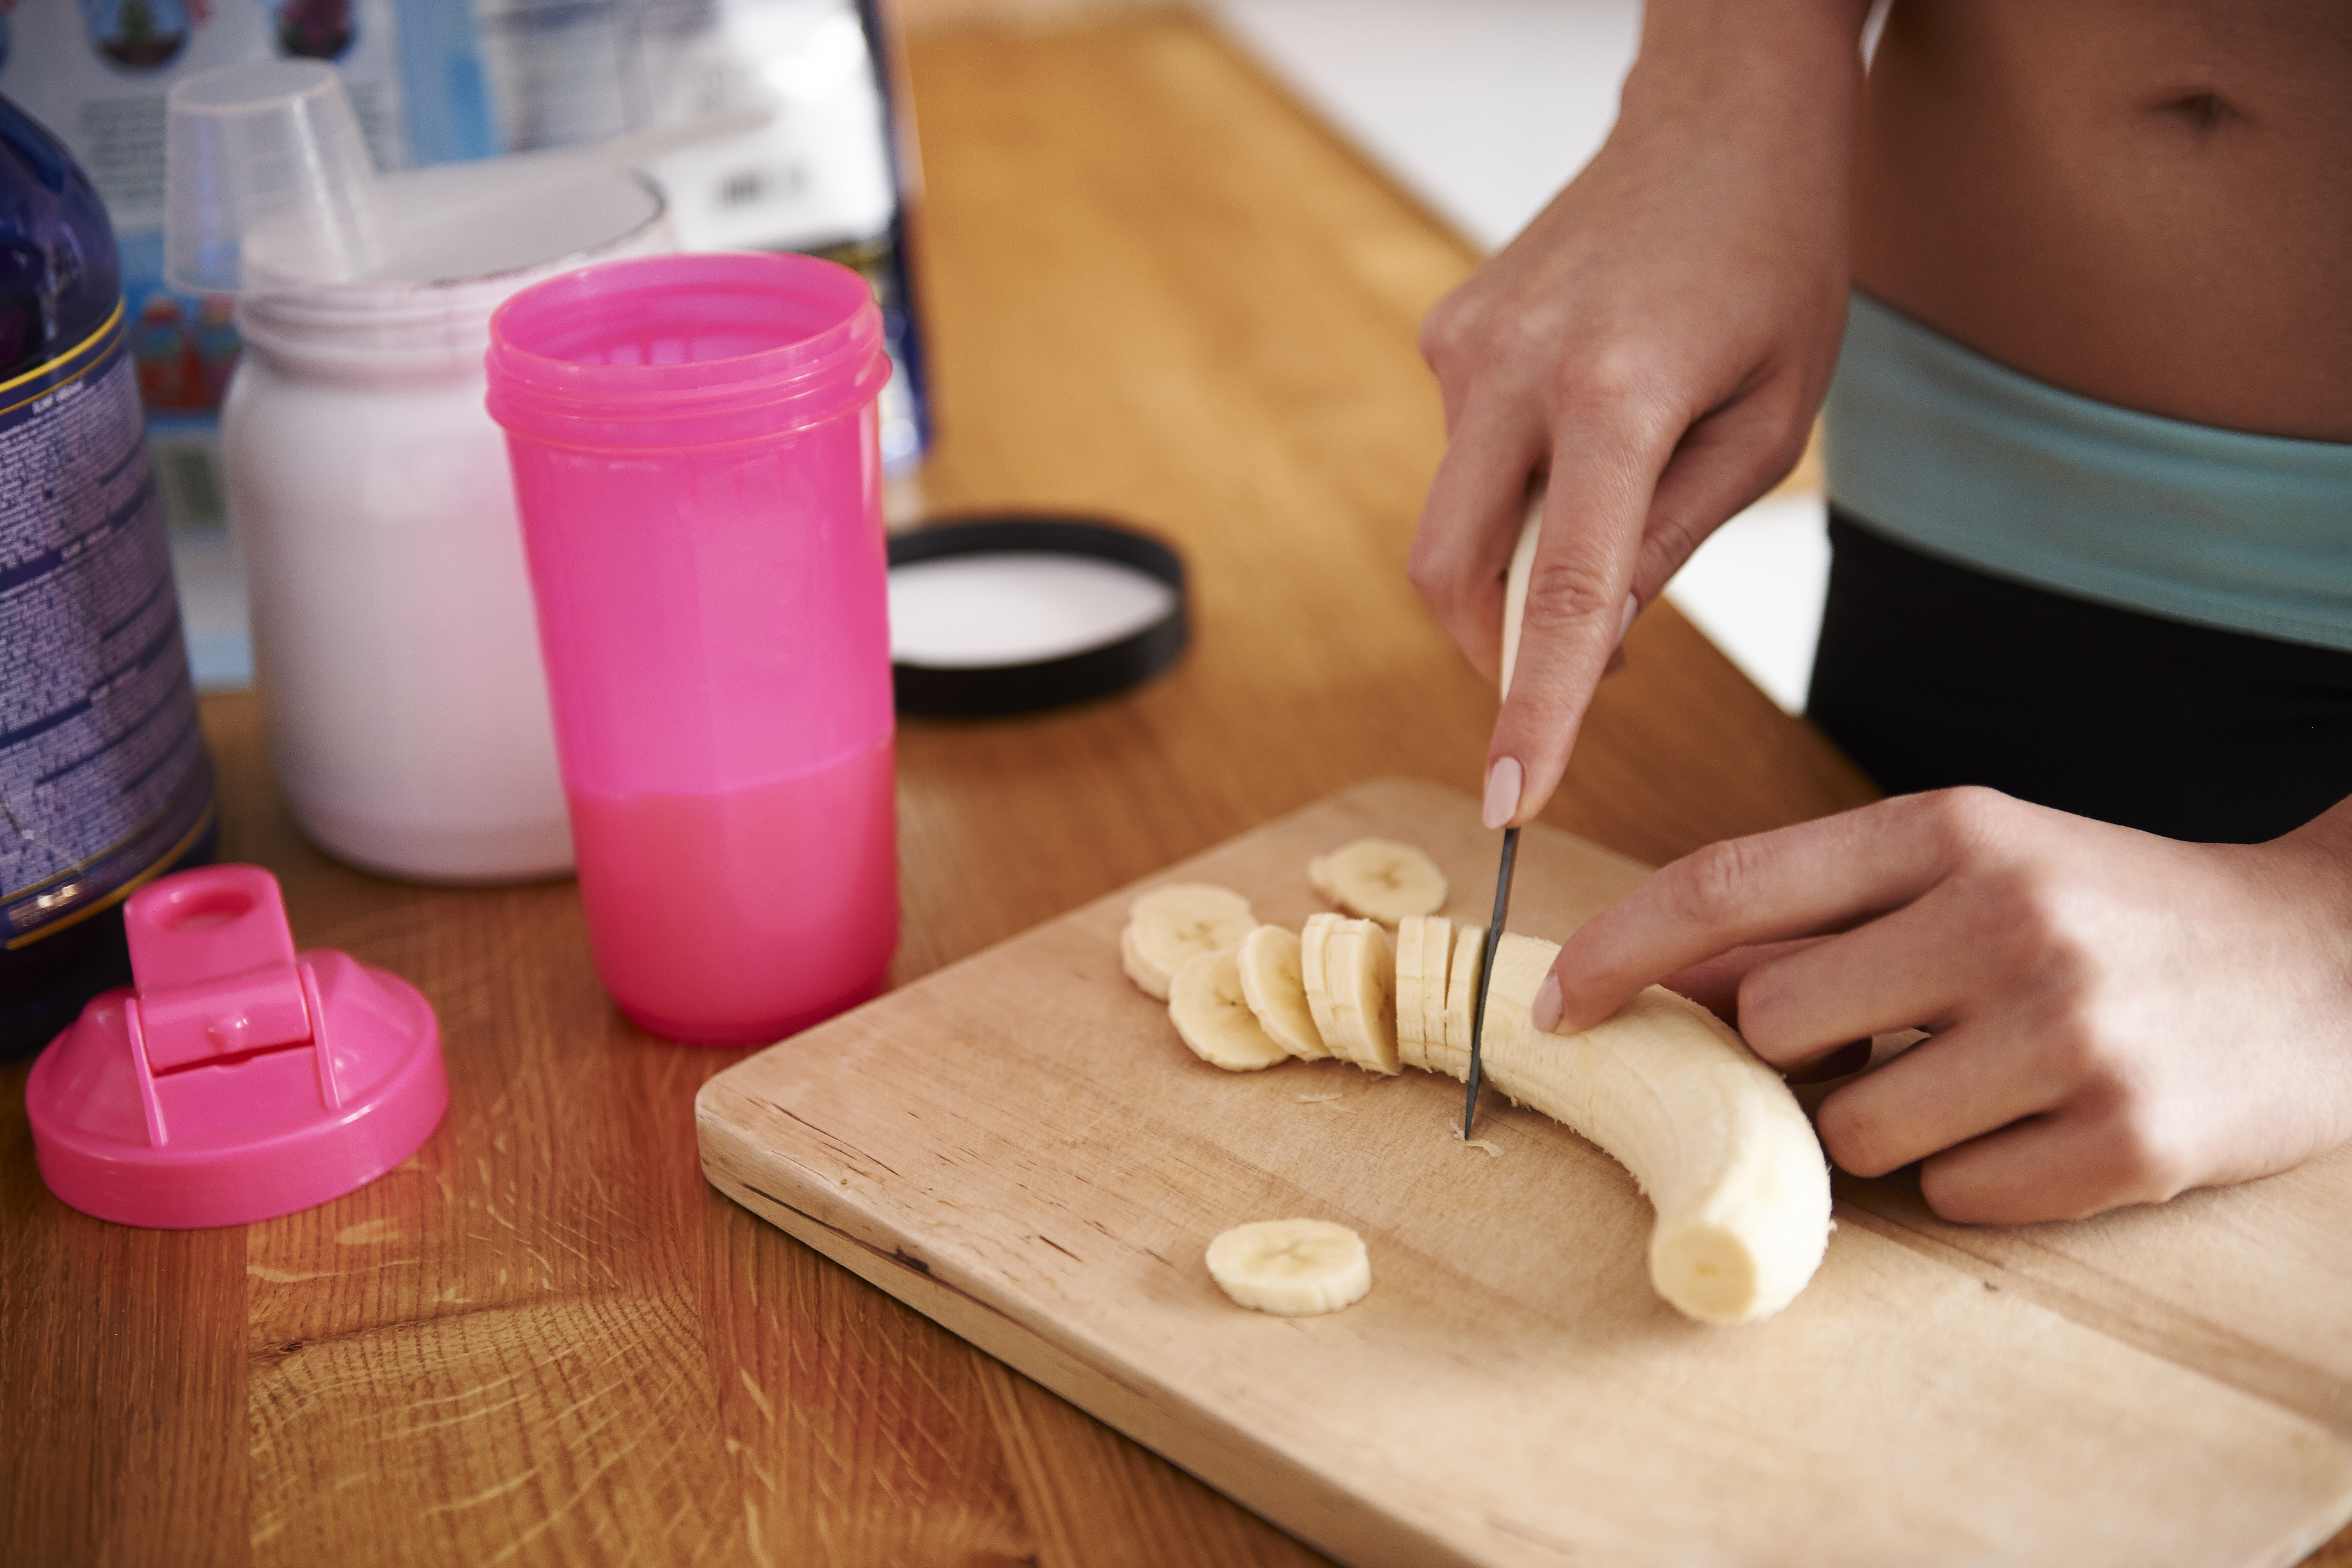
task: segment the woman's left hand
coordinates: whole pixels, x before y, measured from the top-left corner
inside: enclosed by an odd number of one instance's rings
[[[1932,1037],[1828,1096],[1816,1118],[1825,1151],[1845,1171],[1870,1177],[1923,1159],[1922,1188],[1934,1211],[1953,1221],[2002,1224],[2076,1216],[2283,1171],[2352,1138],[2352,801],[2268,845],[2185,844],[2060,813],[1972,787],[1907,796],[1765,835],[1711,846],[1672,864],[1570,937],[1535,1007],[1538,1024],[1570,1031],[1599,1022],[1650,982],[1696,994],[1737,988],[1737,1026],[1761,1058],[1787,1071],[1819,1063],[1853,1041],[1912,1026]]]

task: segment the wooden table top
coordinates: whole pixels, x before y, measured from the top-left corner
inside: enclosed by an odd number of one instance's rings
[[[572,884],[470,891],[406,887],[341,867],[298,837],[268,773],[257,700],[216,696],[203,713],[221,779],[223,855],[277,871],[299,944],[341,948],[414,980],[438,1010],[452,1090],[446,1120],[414,1158],[372,1186],[307,1212],[243,1227],[173,1234],[106,1226],[63,1207],[39,1184],[22,1107],[23,1061],[0,1070],[0,1490],[7,1513],[0,1560],[28,1563],[1306,1563],[1317,1554],[715,1194],[698,1172],[691,1104],[701,1083],[744,1055],[656,1042],[622,1019],[596,983]],[[922,263],[943,437],[921,480],[932,513],[1010,505],[1112,513],[1176,541],[1192,565],[1195,645],[1176,671],[1134,695],[1034,720],[901,725],[898,763],[905,938],[891,973],[899,984],[1355,780],[1403,773],[1475,791],[1494,700],[1405,584],[1402,562],[1443,438],[1435,392],[1413,345],[1418,318],[1475,258],[1196,21],[1160,14],[1078,30],[931,35],[909,50],[929,183]],[[1810,728],[1781,714],[1668,605],[1642,616],[1548,821],[1645,860],[1861,802],[1870,789]]]

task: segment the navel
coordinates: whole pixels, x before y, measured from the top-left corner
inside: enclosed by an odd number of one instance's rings
[[[2155,111],[2173,120],[2200,135],[2210,135],[2229,121],[2245,118],[2237,109],[2219,94],[2210,90],[2193,90],[2167,96],[2154,105]]]

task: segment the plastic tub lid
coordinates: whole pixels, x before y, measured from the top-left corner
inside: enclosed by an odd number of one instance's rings
[[[980,718],[1023,714],[1105,697],[1149,680],[1172,666],[1188,643],[1186,574],[1180,555],[1159,539],[1101,520],[1011,514],[948,521],[892,537],[888,549],[893,676],[898,711],[916,716]]]
[[[404,980],[331,949],[295,952],[277,880],[260,867],[224,864],[164,877],[132,896],[123,907],[134,984],[100,994],[37,1060],[26,1082],[26,1107],[41,1177],[61,1201],[103,1220],[153,1228],[194,1228],[243,1223],[303,1210],[365,1184],[408,1158],[439,1123],[448,1099],[436,1020],[427,1001]]]

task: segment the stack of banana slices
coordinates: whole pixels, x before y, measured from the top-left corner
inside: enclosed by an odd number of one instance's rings
[[[1169,1003],[1171,1016],[1185,1043],[1204,1060],[1231,1070],[1257,1070],[1288,1059],[1338,1058],[1380,1073],[1399,1071],[1398,957],[1388,929],[1433,914],[1446,900],[1447,881],[1433,859],[1413,846],[1368,837],[1311,860],[1308,878],[1320,893],[1358,918],[1318,913],[1297,933],[1256,921],[1244,897],[1208,884],[1167,884],[1136,899],[1120,942],[1124,971],[1148,994]]]
[[[1751,1322],[1781,1310],[1810,1280],[1822,1260],[1831,1226],[1827,1167],[1811,1126],[1781,1079],[1706,1009],[1655,986],[1594,1029],[1565,1037],[1535,1030],[1528,1011],[1559,946],[1507,931],[1498,943],[1483,1044],[1484,1074],[1498,1089],[1590,1138],[1627,1167],[1658,1211],[1648,1258],[1654,1288],[1688,1317],[1713,1323]],[[1136,899],[1121,942],[1126,971],[1146,993],[1166,1001],[1179,1036],[1203,1060],[1233,1071],[1258,1070],[1289,1059],[1339,1058],[1383,1075],[1409,1067],[1466,1079],[1485,931],[1438,917],[1447,884],[1433,862],[1412,846],[1366,839],[1313,861],[1309,880],[1354,915],[1314,914],[1298,933],[1256,921],[1241,894],[1204,884],[1163,885]]]

